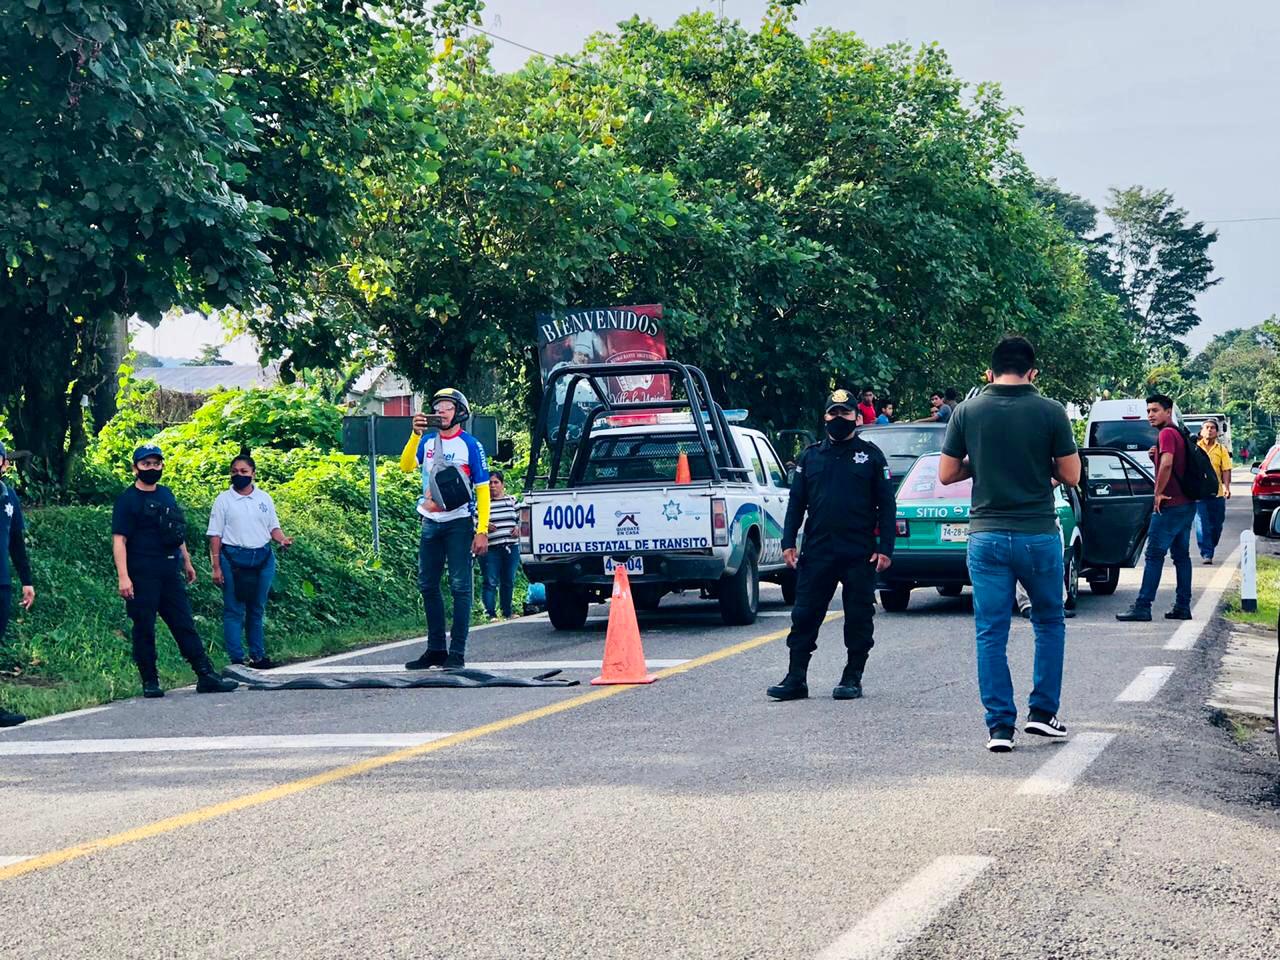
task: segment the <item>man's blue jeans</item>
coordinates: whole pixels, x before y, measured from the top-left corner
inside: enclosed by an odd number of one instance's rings
[[[265,608],[276,568],[276,559],[273,551],[268,550],[268,558],[264,566],[260,569],[257,589],[248,603],[243,603],[235,596],[235,567],[231,564],[225,546],[219,557],[219,564],[224,578],[223,593],[224,608],[223,613],[224,647],[230,660],[243,660],[242,634],[247,635],[250,659],[257,660],[265,658],[264,620]]]
[[[514,543],[506,545],[491,546],[483,559],[484,578],[482,596],[484,606],[489,617],[495,617],[500,598],[502,615],[509,618],[512,614],[513,593],[516,575],[520,565],[518,544]]]
[[[428,651],[445,651],[445,610],[440,581],[447,562],[452,602],[452,623],[448,653],[460,657],[464,657],[469,628],[473,595],[472,566],[472,546],[474,534],[474,522],[469,516],[450,521],[438,522],[423,518],[419,555],[419,587],[423,600],[428,632]]]
[[[1176,573],[1176,607],[1186,609],[1190,607],[1192,588],[1192,566],[1189,553],[1190,531],[1196,516],[1196,503],[1188,503],[1175,506],[1164,506],[1160,513],[1152,513],[1145,554],[1145,564],[1140,590],[1134,606],[1139,609],[1150,609],[1158,591],[1166,554],[1172,555]]]
[[[979,688],[989,730],[1015,728],[1017,713],[1007,657],[1007,644],[1017,582],[1021,582],[1030,597],[1035,641],[1033,688],[1029,702],[1032,710],[1052,716],[1059,710],[1065,644],[1063,548],[1060,534],[1028,534],[1009,532],[974,532],[968,542],[968,569],[973,588]]]
[[[1215,497],[1197,502],[1196,536],[1201,556],[1206,559],[1213,559],[1216,548],[1220,540],[1225,521],[1226,499],[1222,497]]]

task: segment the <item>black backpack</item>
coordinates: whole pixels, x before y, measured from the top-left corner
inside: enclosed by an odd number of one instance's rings
[[[1185,496],[1192,501],[1206,500],[1216,498],[1220,488],[1220,480],[1206,451],[1195,442],[1185,428],[1178,427],[1187,447],[1186,472],[1177,479]]]

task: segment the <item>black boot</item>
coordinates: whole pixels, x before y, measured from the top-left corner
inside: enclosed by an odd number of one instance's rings
[[[435,650],[428,648],[421,656],[414,660],[408,662],[404,665],[407,670],[422,670],[441,667],[446,665],[447,654],[445,650]]]
[[[165,693],[163,689],[156,680],[144,680],[142,684],[143,696],[149,699],[160,698],[164,697]]]
[[[857,699],[863,697],[862,682],[862,670],[847,665],[844,670],[837,686],[833,689],[832,698],[838,700],[846,700]]]
[[[196,688],[198,693],[224,693],[234,691],[239,686],[238,682],[229,678],[220,677],[213,673],[211,667],[198,674]]]
[[[8,711],[0,707],[0,727],[14,727],[26,722],[27,717],[21,714]]]
[[[1124,622],[1150,622],[1152,619],[1150,607],[1142,607],[1135,604],[1127,610],[1121,613],[1115,615],[1116,620]]]
[[[803,699],[808,698],[807,677],[807,670],[811,653],[790,650],[789,670],[781,683],[770,687],[766,691],[768,696],[776,700],[785,701]]]

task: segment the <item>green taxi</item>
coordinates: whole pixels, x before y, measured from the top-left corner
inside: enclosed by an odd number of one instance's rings
[[[939,454],[919,456],[904,477],[897,491],[896,540],[892,565],[879,578],[880,601],[886,611],[899,612],[907,609],[912,589],[934,587],[943,597],[957,597],[970,582],[966,563],[972,488],[971,479],[945,487],[938,479]],[[1075,606],[1084,557],[1080,516],[1080,501],[1075,492],[1055,487],[1055,503],[1064,550],[1065,604],[1069,610]]]

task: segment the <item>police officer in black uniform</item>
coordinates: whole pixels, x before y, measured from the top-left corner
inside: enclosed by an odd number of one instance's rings
[[[890,566],[896,532],[894,495],[885,458],[876,446],[853,435],[857,414],[853,396],[841,388],[829,395],[825,417],[827,438],[805,450],[795,469],[782,539],[783,553],[788,565],[799,571],[789,639],[789,670],[781,683],[767,689],[768,696],[781,701],[807,698],[807,670],[816,639],[837,585],[843,584],[844,636],[849,659],[833,694],[836,700],[862,697],[862,673],[873,642],[874,593],[878,574]],[[806,515],[802,554],[797,558],[797,534]]]
[[[146,698],[164,697],[164,689],[159,685],[155,637],[157,615],[168,626],[183,655],[197,675],[197,693],[229,692],[238,686],[237,682],[216,675],[195,627],[186,587],[197,579],[185,542],[186,520],[170,488],[159,484],[163,471],[163,457],[159,446],[143,445],[133,452],[135,483],[120,494],[115,501],[112,520],[113,556],[118,576],[118,589],[132,623],[132,651]]]

